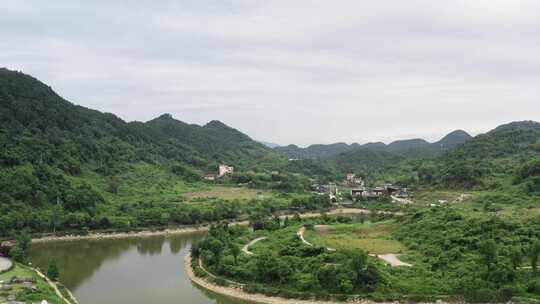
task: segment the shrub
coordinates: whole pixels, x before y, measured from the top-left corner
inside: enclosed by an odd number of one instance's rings
[[[540,294],[540,280],[535,280],[530,282],[529,282],[527,286],[527,292],[535,294]]]
[[[49,263],[47,271],[47,276],[52,280],[56,280],[59,278],[60,274],[59,269],[55,260],[53,259],[52,258],[49,262]]]
[[[481,288],[477,289],[470,289],[464,292],[464,298],[467,302],[474,303],[489,303],[493,302],[496,291],[490,289],[484,288]]]

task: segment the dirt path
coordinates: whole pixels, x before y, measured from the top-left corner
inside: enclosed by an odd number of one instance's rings
[[[392,200],[399,203],[406,204],[413,204],[413,201],[409,199],[400,198],[395,196],[391,196]]]
[[[370,256],[376,257],[386,262],[392,266],[393,267],[405,266],[406,267],[412,267],[413,265],[408,263],[402,262],[399,258],[400,254],[370,254]]]
[[[67,304],[79,304],[73,296],[71,296],[75,301],[73,302],[64,297],[62,293],[60,291],[55,283],[53,282],[46,276],[38,270],[37,269],[33,269],[36,273],[36,274],[47,282],[50,287],[54,290],[55,294]]]
[[[313,244],[310,243],[305,240],[304,236],[305,230],[306,230],[304,226],[303,226],[298,230],[297,234],[303,243],[309,246],[313,247]]]
[[[305,230],[306,230],[304,226],[303,226],[298,230],[297,234],[303,243],[309,246],[313,247],[314,245],[306,240],[305,240],[304,236]],[[331,248],[327,247],[326,249],[329,251],[336,251],[336,249]]]
[[[260,237],[253,240],[247,244],[242,248],[242,251],[246,254],[251,256],[255,254],[249,250],[249,246],[250,247],[256,243],[267,238],[268,237]]]

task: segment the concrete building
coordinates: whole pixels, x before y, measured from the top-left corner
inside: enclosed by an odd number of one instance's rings
[[[218,173],[218,177],[221,177],[225,175],[225,174],[229,174],[234,172],[234,167],[223,164],[222,164],[220,165],[219,166]]]
[[[357,188],[351,189],[351,197],[354,199],[364,197],[366,193],[366,189],[362,187],[361,188]]]

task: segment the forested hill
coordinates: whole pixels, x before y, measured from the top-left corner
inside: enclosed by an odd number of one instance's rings
[[[418,174],[421,183],[438,185],[445,188],[451,187],[456,188],[472,188],[476,187],[485,189],[514,188],[530,193],[540,193],[540,123],[531,121],[521,121],[502,125],[484,134],[481,134],[449,151],[434,161],[425,161],[420,163]]]
[[[170,223],[170,218],[161,222],[162,214],[157,210],[168,203],[182,200],[182,194],[191,189],[205,187],[201,181],[206,172],[216,172],[218,163],[225,163],[233,166],[241,178],[253,169],[259,172],[273,172],[287,166],[287,159],[276,152],[253,140],[245,134],[218,121],[212,121],[203,126],[189,124],[176,120],[168,113],[148,122],[126,122],[112,114],[104,113],[73,104],[56,94],[50,87],[29,75],[0,68],[0,238],[28,226],[34,231],[50,231],[56,229],[68,229],[149,226]],[[269,187],[290,176],[285,173],[272,180],[262,173],[269,182],[263,185]],[[239,182],[228,177],[223,179],[232,182]],[[177,223],[194,223],[183,220]]]
[[[367,150],[374,151],[382,151],[394,154],[394,156],[398,156],[411,159],[433,158],[467,141],[472,138],[469,134],[462,130],[457,130],[450,133],[437,142],[430,143],[423,139],[419,139],[397,140],[387,145],[381,142],[362,144],[354,143],[350,145],[344,143],[326,144],[317,144],[302,148],[295,145],[276,147],[275,150],[290,158],[299,159],[319,159],[344,158],[339,154],[346,153],[352,155],[356,152],[360,153]]]
[[[391,181],[411,186],[431,186],[443,189],[454,189],[501,190],[519,195],[524,194],[540,195],[540,123],[531,121],[521,121],[502,125],[488,132],[469,139],[468,134],[460,131],[454,132],[440,141],[431,145],[438,145],[443,148],[438,156],[421,158],[421,151],[415,150],[414,145],[420,146],[425,144],[418,140],[401,142],[402,147],[409,146],[408,153],[417,153],[415,158],[402,153],[389,152],[379,145],[376,149],[357,149],[342,153],[325,160],[343,173],[352,172],[380,181]],[[455,143],[459,142],[466,138],[465,143]]]
[[[80,171],[81,164],[91,162],[105,170],[111,170],[118,162],[143,161],[151,162],[168,161],[176,161],[204,171],[214,167],[219,162],[231,163],[241,168],[251,166],[266,160],[278,159],[277,154],[270,149],[252,140],[246,135],[218,121],[213,121],[204,126],[191,125],[173,119],[168,113],[147,123],[135,122],[127,123],[112,114],[103,113],[72,104],[59,96],[49,87],[32,77],[22,73],[0,69],[0,119],[1,139],[3,147],[0,157],[0,161],[3,166],[12,166],[28,162],[33,163],[40,162],[60,168],[68,173],[75,174]]]
[[[188,146],[197,152],[199,158],[190,164],[196,166],[200,166],[201,164],[214,166],[218,163],[222,162],[232,164],[239,168],[249,168],[255,166],[268,166],[275,163],[273,162],[281,157],[277,153],[260,143],[253,140],[248,136],[235,129],[230,127],[219,121],[214,120],[203,126],[189,124],[176,120],[169,114],[165,114],[157,118],[146,123],[149,128],[158,133],[165,135],[169,141],[173,141],[183,145]]]

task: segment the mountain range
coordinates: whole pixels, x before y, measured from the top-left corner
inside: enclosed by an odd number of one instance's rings
[[[473,138],[463,130],[453,131],[436,142],[431,143],[421,139],[400,140],[387,144],[380,142],[357,144],[338,143],[327,145],[313,145],[303,149],[294,145],[271,148],[272,144],[258,142],[241,132],[216,120],[201,126],[180,121],[168,114],[164,114],[147,122],[126,122],[114,115],[75,105],[56,94],[49,86],[26,74],[0,68],[0,174],[0,190],[17,186],[12,184],[14,174],[39,179],[48,174],[63,176],[78,176],[85,172],[93,172],[105,177],[114,176],[130,170],[129,166],[138,163],[144,163],[177,175],[185,180],[198,179],[205,173],[213,171],[219,163],[234,165],[238,172],[258,172],[262,181],[273,179],[262,175],[277,171],[293,175],[297,173],[306,177],[333,179],[350,171],[388,176],[388,168],[398,168],[400,163],[409,161],[410,176],[421,176],[426,183],[439,182],[461,186],[477,185],[479,178],[504,169],[515,172],[517,167],[535,153],[540,132],[540,123],[531,121],[514,122],[500,126],[491,131]],[[57,193],[38,183],[31,192],[20,190],[13,200],[41,200],[44,192],[50,201]],[[427,166],[433,171],[430,176],[420,174]],[[251,177],[243,176],[241,182],[249,181]],[[300,162],[291,162],[286,159],[305,160]],[[467,175],[456,180],[452,179],[463,174]],[[499,161],[510,156],[512,160]],[[404,176],[403,169],[398,173]],[[504,167],[508,162],[512,166]]]
[[[267,161],[281,158],[278,154],[239,131],[218,121],[212,121],[203,126],[184,123],[166,114],[147,122],[126,122],[111,113],[103,113],[70,103],[62,98],[49,87],[36,79],[23,73],[0,69],[0,120],[1,140],[4,148],[0,156],[0,164],[17,164],[27,162],[41,162],[67,169],[73,173],[80,171],[81,164],[89,163],[108,170],[120,162],[146,161],[151,162],[180,162],[203,171],[213,168],[220,162],[233,163],[240,168],[263,164]]]
[[[431,143],[423,139],[418,139],[398,140],[388,144],[377,142],[369,143],[361,145],[357,143],[349,144],[344,143],[326,144],[317,144],[302,148],[295,145],[291,145],[282,147],[275,147],[274,149],[291,159],[327,159],[335,157],[342,153],[364,150],[389,152],[409,159],[430,158],[437,156],[446,151],[450,150],[472,138],[468,133],[462,130],[457,130],[448,134],[437,142]]]

